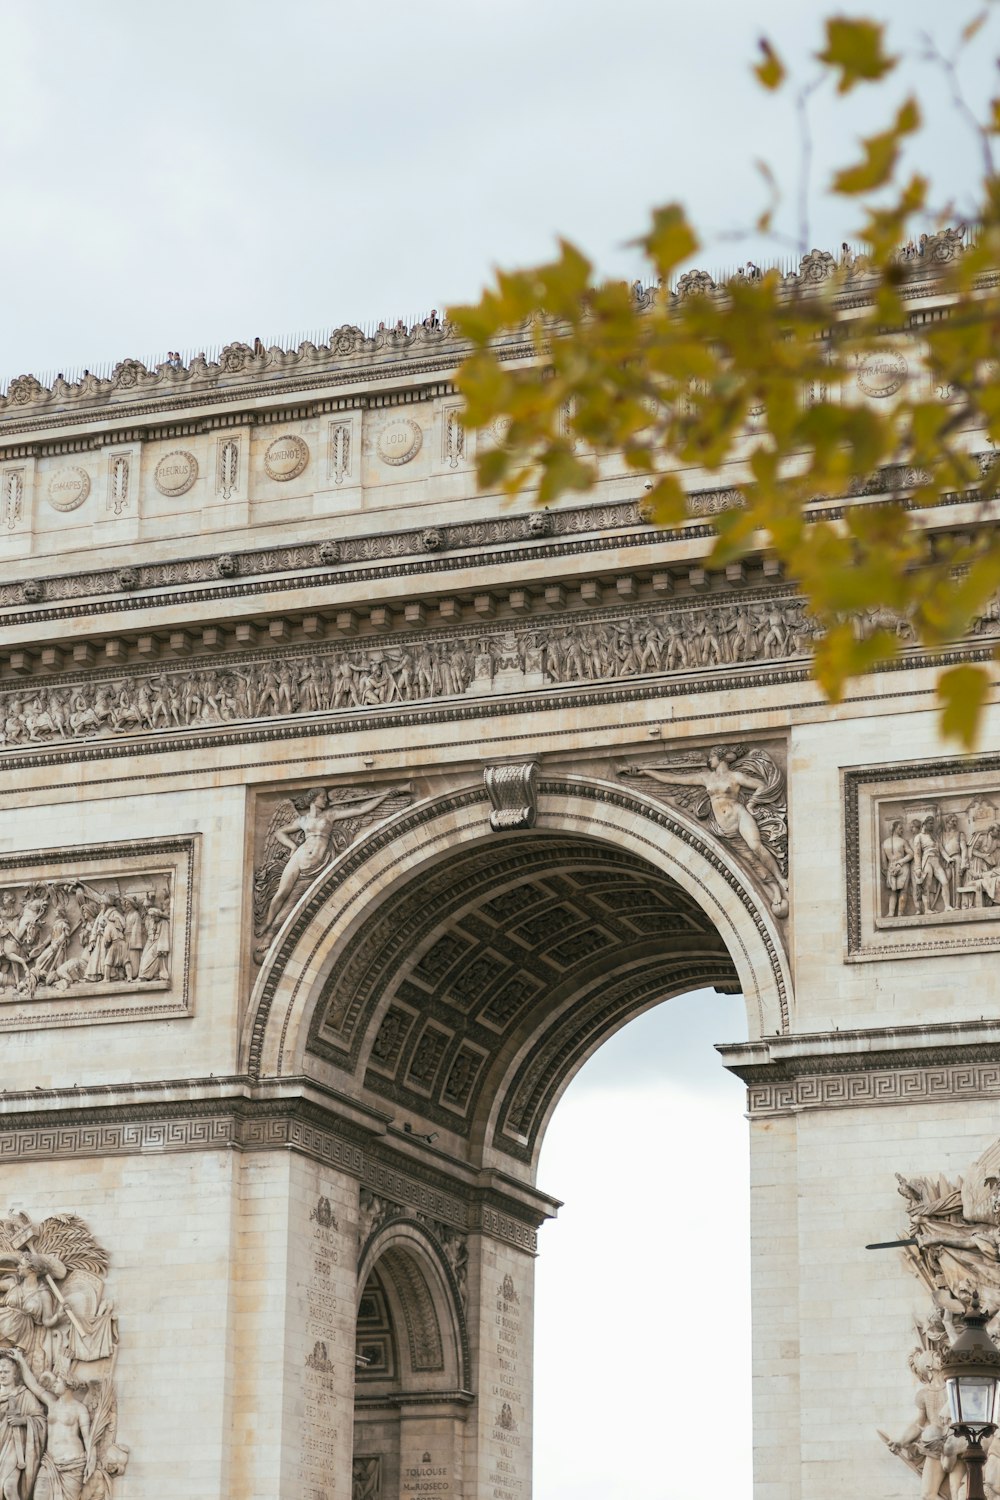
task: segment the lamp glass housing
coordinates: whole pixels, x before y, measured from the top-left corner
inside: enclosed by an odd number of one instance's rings
[[[976,1428],[997,1425],[998,1415],[998,1397],[1000,1393],[1000,1377],[982,1372],[971,1373],[951,1376],[945,1381],[952,1423]]]

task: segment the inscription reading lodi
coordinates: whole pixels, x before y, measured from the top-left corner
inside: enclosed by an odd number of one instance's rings
[[[293,434],[286,434],[273,440],[267,447],[264,457],[264,465],[266,472],[271,479],[280,482],[289,481],[299,476],[305,469],[309,461],[310,453],[308,446],[302,438]]]
[[[400,419],[387,425],[379,434],[376,445],[379,456],[388,465],[401,465],[413,459],[420,450],[423,439],[422,428],[412,419]]]
[[[336,1319],[338,1303],[334,1278],[340,1257],[337,1242],[337,1221],[328,1198],[321,1194],[310,1214],[310,1229],[307,1247],[308,1267],[305,1283],[305,1350],[303,1376],[303,1401],[299,1423],[300,1437],[299,1487],[302,1495],[332,1494],[339,1441],[336,1369],[330,1351],[336,1347]]]
[[[49,504],[58,512],[70,512],[83,504],[90,491],[90,478],[86,470],[77,466],[67,466],[56,472],[50,480],[48,490]]]
[[[184,450],[177,450],[164,455],[157,464],[154,473],[154,482],[160,493],[168,497],[177,497],[184,494],[191,489],[197,479],[199,471],[197,460],[193,454]]]

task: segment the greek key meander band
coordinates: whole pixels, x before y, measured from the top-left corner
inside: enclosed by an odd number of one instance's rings
[[[793,1079],[748,1084],[748,1113],[753,1118],[841,1108],[862,1108],[979,1099],[1000,1098],[1000,1061],[908,1068],[889,1068],[860,1072],[807,1075]]]
[[[47,1124],[0,1129],[0,1163],[234,1149],[246,1152],[292,1149],[323,1165],[338,1168],[397,1201],[463,1231],[479,1231],[534,1254],[538,1239],[533,1225],[517,1219],[489,1203],[469,1201],[397,1168],[323,1127],[291,1116],[241,1117],[238,1113],[224,1111],[208,1116],[97,1121],[90,1123]]]

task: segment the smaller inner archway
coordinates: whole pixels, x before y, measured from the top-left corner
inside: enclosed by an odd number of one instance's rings
[[[461,1462],[461,1445],[467,1405],[469,1348],[462,1299],[464,1285],[421,1224],[398,1214],[390,1204],[365,1189],[362,1195],[363,1232],[368,1231],[359,1266],[356,1344],[353,1483],[356,1496],[386,1497],[407,1492],[406,1478],[438,1466],[452,1472]]]

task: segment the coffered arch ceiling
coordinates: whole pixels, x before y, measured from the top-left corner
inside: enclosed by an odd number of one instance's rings
[[[730,953],[709,916],[679,884],[646,860],[624,849],[578,834],[537,831],[502,835],[463,848],[402,884],[366,918],[329,971],[309,1030],[308,1051],[352,1070],[373,1103],[404,1119],[414,1117],[527,1163],[537,1155],[545,1122],[570,1077],[597,1046],[626,1020],[668,996],[708,985],[733,993],[741,987]]]

